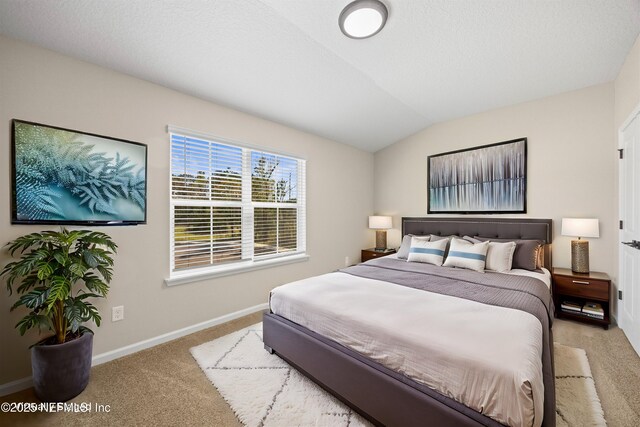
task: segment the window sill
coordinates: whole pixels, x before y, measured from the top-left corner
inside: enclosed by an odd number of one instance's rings
[[[305,253],[283,257],[274,258],[257,261],[251,261],[240,263],[231,264],[227,266],[217,267],[204,271],[180,273],[176,274],[171,277],[165,279],[166,286],[172,286],[195,282],[220,277],[246,272],[283,265],[307,261],[310,257]]]

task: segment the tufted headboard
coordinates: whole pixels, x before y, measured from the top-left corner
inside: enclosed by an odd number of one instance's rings
[[[425,235],[430,234],[446,236],[451,235],[466,236],[478,236],[508,239],[535,239],[544,241],[543,266],[551,270],[552,219],[510,218],[456,218],[428,217],[402,217],[402,234]]]

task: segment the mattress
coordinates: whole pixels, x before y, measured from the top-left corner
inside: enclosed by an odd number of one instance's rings
[[[542,326],[536,317],[523,311],[486,304],[452,296],[429,292],[379,280],[355,276],[341,272],[335,272],[280,286],[272,291],[270,301],[271,312],[305,327],[357,352],[362,355],[433,389],[503,424],[523,426],[540,426],[543,418],[544,391],[541,360],[543,336]]]

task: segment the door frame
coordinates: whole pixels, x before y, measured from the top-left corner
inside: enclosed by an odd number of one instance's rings
[[[620,280],[622,276],[622,258],[620,249],[621,241],[621,231],[618,225],[615,226],[618,232],[616,244],[617,270],[617,279],[615,285],[615,293],[611,296],[615,303],[615,310],[611,310],[611,315],[620,328],[624,330],[625,325],[620,314],[620,305],[617,291],[623,291]],[[619,149],[623,148],[623,132],[631,123],[636,117],[640,117],[640,103],[638,103],[617,130],[617,148]],[[623,178],[622,173],[622,169],[619,162],[616,161],[618,178],[617,185],[618,207],[618,218],[616,222],[620,221],[621,216],[623,199],[621,193],[623,188],[622,183]]]

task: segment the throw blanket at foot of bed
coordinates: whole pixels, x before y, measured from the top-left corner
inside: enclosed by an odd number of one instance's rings
[[[529,277],[488,272],[482,273],[461,269],[441,267],[420,263],[413,263],[391,258],[380,258],[342,270],[340,271],[356,276],[385,281],[431,292],[453,296],[492,305],[520,310],[534,315],[541,322],[543,334],[543,352],[542,356],[544,391],[544,426],[555,426],[555,379],[553,367],[553,339],[551,330],[553,307],[552,297],[546,284],[537,279]]]

